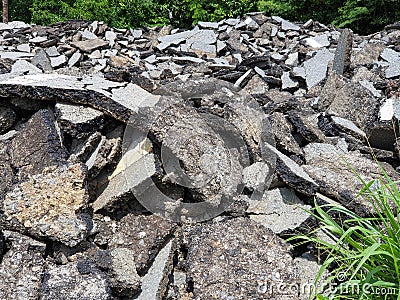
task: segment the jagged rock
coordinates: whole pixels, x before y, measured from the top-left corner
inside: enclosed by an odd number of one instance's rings
[[[108,245],[108,249],[112,250],[123,247],[131,251],[135,260],[136,269],[139,274],[145,274],[149,268],[154,258],[157,254],[164,246],[169,237],[175,229],[175,225],[168,221],[154,215],[149,216],[141,215],[128,214],[118,221],[99,215],[95,216],[95,223],[97,227],[98,234],[96,235],[95,242],[100,245]]]
[[[192,298],[206,299],[217,298],[235,298],[239,299],[255,297],[266,299],[275,299],[278,295],[280,299],[292,299],[297,296],[298,291],[292,289],[283,293],[273,290],[274,283],[281,283],[292,284],[300,281],[300,276],[289,253],[289,246],[267,229],[251,220],[242,218],[237,218],[231,220],[194,226],[186,229],[185,234],[188,250],[187,256],[188,276],[192,280],[193,288]]]
[[[367,43],[360,51],[355,54],[354,53],[354,58],[352,63],[357,65],[358,64],[371,64],[377,61],[384,48],[383,44],[379,43]]]
[[[335,97],[328,109],[328,113],[337,116],[351,120],[362,129],[365,129],[368,125],[372,123],[377,119],[379,106],[379,100],[372,96],[369,91],[360,85],[352,82],[348,82],[335,94]]]
[[[140,288],[141,281],[139,276],[136,271],[135,260],[135,253],[129,249],[125,248],[116,248],[110,251],[111,261],[111,271],[113,275],[111,282],[112,289],[116,294],[120,296],[131,297],[135,295]]]
[[[308,90],[310,89],[319,83],[326,78],[328,65],[330,61],[332,61],[334,55],[326,49],[322,49],[317,51],[315,55],[310,59],[304,62],[305,76]]]
[[[337,48],[335,54],[332,68],[333,72],[335,72],[339,75],[344,75],[345,71],[346,73],[351,63],[351,58],[353,38],[353,33],[350,29],[346,28],[341,32],[339,38]]]
[[[43,273],[46,267],[45,256],[46,244],[42,243],[31,238],[11,231],[5,231],[4,234],[5,241],[9,248],[2,258],[0,266],[0,297],[3,299],[25,299],[29,300],[38,299],[40,296],[40,287]]]
[[[77,263],[69,263],[65,265],[51,265],[44,274],[44,277],[41,288],[41,298],[50,300],[63,299],[76,299],[95,300],[102,299],[106,300],[111,299],[111,292],[106,275],[95,266],[86,262],[79,262]]]
[[[318,186],[316,182],[295,162],[272,146],[268,146],[272,152],[276,155],[277,159],[277,164],[276,166],[277,172],[284,182],[295,190],[306,195],[313,195],[317,190]]]
[[[373,179],[379,179],[382,173],[382,166],[395,181],[398,176],[390,165],[382,162],[380,167],[375,161],[366,158],[354,152],[344,153],[337,148],[330,145],[326,147],[324,144],[309,144],[304,149],[306,156],[306,164],[302,168],[320,185],[320,189],[323,193],[336,199],[343,205],[357,214],[364,216],[372,214],[373,210],[371,203],[366,199],[356,196],[363,186],[362,182],[358,179],[351,168],[357,172],[366,183]],[[318,155],[310,155],[310,151],[318,151]]]
[[[169,241],[159,252],[155,258],[153,264],[149,270],[143,278],[143,283],[141,287],[141,292],[137,299],[142,300],[159,299],[165,294],[167,285],[167,281],[169,281],[168,274],[170,274],[172,267],[172,262],[174,250],[173,241]]]
[[[53,70],[52,65],[50,59],[48,55],[43,49],[40,48],[36,50],[35,56],[31,59],[31,63],[44,72],[50,72]]]
[[[282,83],[282,90],[286,90],[295,89],[299,86],[298,82],[290,77],[290,73],[285,71],[281,77]]]
[[[323,132],[319,129],[318,124],[318,115],[313,115],[315,114],[307,115],[293,110],[288,112],[288,117],[291,123],[295,126],[297,130],[302,136],[305,139],[309,142],[323,142],[325,139]]]
[[[92,108],[78,105],[74,105],[62,103],[56,103],[55,109],[57,121],[59,125],[62,130],[71,134],[75,134],[78,132],[91,132],[95,130],[102,129],[106,123],[106,119],[104,113]]]
[[[297,268],[302,271],[301,282],[300,286],[303,287],[300,293],[299,298],[301,300],[308,300],[310,295],[313,290],[311,289],[314,287],[316,274],[320,271],[321,266],[319,262],[317,262],[317,257],[308,252],[307,252],[298,257],[294,258],[294,262]],[[324,288],[327,288],[324,282],[330,274],[325,270],[317,284],[318,292],[324,290]]]
[[[297,228],[311,216],[306,210],[312,208],[308,205],[305,205],[296,195],[291,189],[283,188],[278,188],[265,192],[261,200],[249,200],[249,206],[246,212],[250,214],[250,219],[255,221],[270,229],[275,233],[278,234],[288,230],[294,230]]]
[[[58,55],[60,56],[50,57],[51,68],[56,68],[64,66],[67,62],[68,61],[66,56],[64,55]]]
[[[89,215],[77,212],[86,208],[89,200],[85,186],[85,175],[83,167],[77,164],[66,167],[55,167],[45,168],[41,174],[34,175],[30,176],[28,180],[18,184],[11,191],[7,193],[2,204],[4,213],[7,219],[6,225],[13,227],[10,222],[10,226],[7,221],[17,221],[27,231],[31,234],[38,237],[46,237],[52,240],[59,241],[70,246],[75,246],[86,237],[91,227],[91,221]]]
[[[138,197],[147,190],[145,189],[152,184],[151,176],[156,174],[155,160],[153,154],[146,154],[138,159],[129,163],[129,165],[125,162],[122,170],[125,171],[113,175],[107,186],[92,205],[95,212],[101,210],[112,210],[112,207],[120,204],[120,202],[129,199],[133,201],[132,192]],[[121,161],[127,160],[127,157],[122,157]]]
[[[13,65],[11,71],[11,73],[20,74],[35,74],[42,73],[42,70],[38,68],[34,65],[24,60],[17,60]]]
[[[343,131],[353,136],[362,140],[365,140],[366,136],[365,132],[363,131],[359,128],[351,121],[347,119],[335,116],[331,116],[332,121],[333,123],[338,129]]]
[[[29,119],[29,120],[13,139],[10,145],[10,152],[12,163],[18,170],[20,178],[25,178],[29,175],[40,174],[44,169],[44,168],[56,165],[60,165],[64,163],[67,155],[65,149],[61,143],[61,140],[55,125],[55,121],[52,113],[48,110],[40,110]]]
[[[370,146],[379,149],[393,151],[395,146],[396,138],[398,135],[398,129],[394,127],[391,122],[378,122],[367,128],[366,135]]]
[[[317,105],[318,109],[322,111],[327,109],[334,100],[339,91],[341,90],[346,83],[346,81],[344,77],[340,75],[339,75],[335,72],[333,72],[333,73],[329,75],[320,93]]]
[[[108,42],[101,39],[89,39],[91,40],[80,41],[74,42],[70,44],[75,47],[84,52],[89,53],[94,51],[94,50],[106,47],[108,44]]]
[[[388,62],[388,66],[385,73],[386,78],[391,78],[396,77],[400,75],[400,53],[388,48],[385,48],[381,54],[380,56]]]
[[[276,146],[278,150],[288,155],[294,154],[303,157],[303,152],[299,145],[292,135],[294,128],[292,124],[286,119],[285,115],[279,112],[275,112],[269,116],[269,121],[271,122],[272,130],[275,136]]]

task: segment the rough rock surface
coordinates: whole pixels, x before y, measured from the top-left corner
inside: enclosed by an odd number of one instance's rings
[[[281,285],[290,285],[300,281],[300,275],[289,253],[289,246],[267,229],[248,219],[238,218],[191,228],[185,233],[188,240],[188,251],[187,255],[188,275],[193,282],[193,299],[213,299],[217,298],[234,299],[250,298],[277,299],[292,299],[298,296],[299,290],[284,290],[282,294],[277,287]],[[244,285],[247,289],[241,289]]]

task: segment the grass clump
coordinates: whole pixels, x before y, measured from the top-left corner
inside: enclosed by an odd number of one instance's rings
[[[372,217],[362,217],[339,205],[319,205],[315,202],[315,208],[310,212],[320,223],[321,227],[306,235],[298,235],[289,239],[299,241],[298,245],[311,242],[315,244],[318,250],[324,252],[326,257],[316,277],[313,290],[309,298],[322,300],[331,299],[400,299],[400,225],[399,221],[400,193],[396,183],[383,171],[383,179],[366,182],[358,175],[364,186],[356,197],[366,197],[373,207]],[[323,230],[333,237],[333,242],[316,236],[318,230]],[[340,220],[334,219],[331,215],[341,215]],[[329,269],[329,276],[323,275]]]

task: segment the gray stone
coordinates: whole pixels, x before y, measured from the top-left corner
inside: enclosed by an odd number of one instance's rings
[[[325,141],[325,137],[323,133],[318,126],[318,114],[306,114],[295,110],[288,111],[288,117],[291,122],[296,128],[298,133],[300,133],[303,138],[309,142],[321,142]]]
[[[105,48],[108,44],[108,42],[101,39],[92,39],[90,40],[80,41],[71,43],[72,46],[77,48],[82,51],[88,53],[92,52],[97,49]]]
[[[124,167],[126,168],[124,172],[121,172],[113,176],[105,190],[103,191],[92,205],[95,212],[101,210],[110,208],[122,199],[133,192],[140,194],[143,192],[144,187],[148,186],[152,180],[150,177],[156,173],[155,164],[153,154],[148,154],[133,162],[129,165]],[[127,182],[127,176],[129,176],[129,182]],[[122,160],[127,159],[123,157]]]
[[[269,89],[268,83],[264,80],[257,74],[255,74],[248,82],[244,88],[243,87],[243,91],[245,91],[250,94],[254,95],[261,94],[265,94]]]
[[[352,47],[353,39],[353,33],[350,29],[346,28],[341,32],[339,37],[338,44],[335,53],[334,60],[332,68],[333,72],[335,72],[339,75],[343,75],[346,71],[347,72],[351,62]]]
[[[143,282],[141,288],[141,292],[137,299],[138,300],[147,300],[160,299],[164,295],[166,287],[166,283],[167,277],[170,271],[173,253],[173,241],[169,241],[159,252],[155,258],[153,263],[149,270],[143,278]]]
[[[11,73],[20,74],[37,74],[42,73],[42,70],[38,68],[34,65],[24,60],[17,60],[13,65],[11,71]]]
[[[303,66],[305,70],[307,87],[309,89],[316,85],[326,78],[328,65],[332,60],[334,56],[328,49],[323,49],[317,51],[315,55],[310,59],[304,62]]]
[[[308,163],[313,160],[326,153],[334,153],[338,155],[339,156],[348,153],[347,149],[344,149],[337,146],[331,144],[319,143],[310,143],[303,148],[305,155],[305,159],[307,163]]]
[[[76,52],[69,58],[68,63],[68,65],[70,68],[78,64],[80,61],[82,57],[82,54],[78,52]]]
[[[18,76],[0,75],[0,97],[25,98],[31,101],[36,100],[45,101],[49,99],[57,99],[59,101],[69,102],[78,104],[89,105],[94,108],[106,112],[118,120],[127,122],[131,115],[131,111],[117,101],[124,101],[116,96],[115,100],[110,93],[104,89],[123,86],[126,84],[106,80],[102,77],[98,76],[85,76],[81,78],[74,76],[53,73],[49,74]]]
[[[110,253],[112,263],[111,264],[111,272],[113,276],[111,282],[112,288],[115,293],[120,296],[132,297],[140,290],[140,286],[141,280],[136,270],[135,259],[135,253],[129,249],[125,248],[114,248]]]
[[[360,85],[352,82],[345,84],[342,88],[336,91],[335,97],[328,109],[328,113],[334,115],[351,120],[361,129],[365,129],[368,125],[372,123],[377,119],[379,106],[379,100],[371,95],[371,94],[367,89]]]
[[[229,220],[201,225],[196,225],[192,228],[186,228],[185,235],[188,242],[187,265],[187,276],[193,280],[193,299],[248,299],[256,297],[256,299],[281,299],[286,300],[296,298],[299,291],[292,289],[281,292],[273,288],[278,284],[289,284],[294,287],[300,280],[299,271],[294,266],[293,260],[289,253],[290,246],[274,235],[271,231],[251,220],[242,218],[237,218]]]
[[[290,72],[284,72],[281,77],[282,83],[282,90],[289,90],[293,89],[298,88],[299,84],[296,80],[291,78],[290,76]]]
[[[78,131],[78,132],[93,131],[93,128],[102,128],[102,125],[104,125],[105,117],[104,113],[101,112],[92,108],[78,105],[74,105],[62,103],[57,103],[55,107],[57,120],[62,130],[71,133]]]
[[[98,37],[93,33],[87,29],[83,30],[85,31],[80,31],[81,35],[82,33],[82,38],[89,40],[97,39]]]
[[[381,162],[377,163],[374,161],[361,156],[355,152],[343,153],[338,149],[331,146],[329,152],[325,146],[324,149],[320,151],[318,155],[311,155],[307,161],[303,168],[313,179],[319,183],[321,192],[326,195],[338,200],[343,205],[354,212],[362,216],[370,215],[374,211],[369,200],[363,197],[355,197],[362,188],[364,184],[355,176],[354,171],[358,173],[365,182],[381,178],[382,168],[383,167],[392,180],[397,180],[398,176],[390,165]],[[316,145],[313,147],[309,146],[304,148],[307,157],[310,151],[316,151],[315,148],[320,146]]]
[[[44,275],[44,279],[41,288],[41,299],[51,300],[64,299],[79,300],[77,299],[88,300],[111,300],[111,292],[106,275],[92,264],[85,262],[73,262],[65,265],[54,265],[50,266]]]
[[[55,57],[60,55],[60,54],[55,46],[51,46],[53,47],[50,47],[45,50],[49,57]]]
[[[0,57],[3,59],[10,59],[15,60],[23,58],[29,58],[34,56],[34,54],[32,53],[18,52],[2,51],[4,52],[0,52]]]
[[[109,41],[110,46],[113,46],[115,43],[116,38],[117,40],[117,34],[115,32],[111,31],[106,31],[105,35],[105,39],[108,41]]]
[[[361,84],[359,85],[361,85],[370,91],[373,96],[379,98],[382,96],[380,91],[379,91],[374,87],[373,83],[367,80],[362,80],[358,82]]]
[[[35,114],[34,114],[14,138],[11,143],[10,152],[13,165],[18,169],[20,177],[24,178],[28,175],[39,174],[47,167],[55,165],[59,165],[65,162],[66,152],[63,146],[62,146],[60,137],[55,126],[53,114],[48,110],[41,110]]]
[[[237,25],[240,21],[239,19],[231,18],[223,20],[223,23],[229,25],[229,26],[233,26]]]
[[[320,48],[327,47],[331,44],[330,43],[326,34],[321,34],[313,37],[307,38],[305,40],[308,45],[313,48]]]
[[[181,57],[173,57],[172,59],[174,62],[186,64],[184,63],[204,63],[204,60],[196,57],[188,56],[183,56]]]
[[[28,43],[24,44],[21,44],[17,46],[17,50],[22,52],[26,52],[30,53],[31,51],[31,49]]]
[[[42,49],[40,48],[35,51],[35,56],[31,59],[31,63],[40,69],[44,72],[51,72],[53,69],[51,64],[50,59],[46,52]]]
[[[48,40],[49,39],[45,36],[38,36],[34,38],[31,38],[29,41],[30,43],[39,44]]]
[[[317,106],[320,111],[323,111],[327,109],[335,99],[336,96],[346,83],[347,81],[343,76],[339,75],[335,72],[332,72],[328,77],[320,93],[318,102]]]
[[[38,299],[40,296],[40,287],[42,275],[45,269],[45,255],[46,245],[31,238],[11,231],[5,231],[4,234],[5,241],[10,248],[2,257],[2,261],[0,265],[0,299],[25,299],[29,300]]]
[[[247,83],[250,79],[251,78],[252,70],[250,69],[245,73],[235,82],[234,86],[237,87],[242,87],[247,84]]]
[[[328,278],[329,274],[325,269],[322,275],[316,286],[318,290],[314,291],[311,289],[314,287],[316,275],[317,275],[321,268],[321,265],[317,261],[317,257],[307,252],[296,258],[295,257],[294,262],[298,269],[302,271],[301,282],[301,287],[303,287],[301,291],[300,290],[299,300],[306,300],[311,299],[308,297],[316,292],[321,292],[328,288],[326,283],[323,282]],[[311,293],[313,291],[314,293]]]
[[[217,30],[219,26],[219,23],[215,22],[201,22],[201,21],[197,24],[200,28],[211,29]]]
[[[332,120],[335,126],[344,131],[352,135],[357,138],[359,138],[363,140],[366,138],[366,134],[351,121],[347,119],[335,116],[331,116]]]
[[[311,216],[306,210],[312,209],[309,205],[305,205],[296,195],[293,190],[286,188],[277,188],[266,192],[265,192],[261,200],[249,200],[249,206],[246,212],[250,214],[250,219],[255,221],[270,229],[277,234],[290,230],[294,230],[297,228]]]
[[[2,179],[0,182],[0,199],[3,199],[5,194],[12,186],[14,178],[14,174],[11,165],[9,156],[7,152],[7,144],[3,143],[0,138],[0,174]]]
[[[295,53],[291,53],[289,54],[287,60],[286,58],[285,64],[289,66],[297,66],[298,62],[298,54],[297,52]]]
[[[382,58],[389,62],[389,65],[385,72],[386,79],[387,78],[391,78],[396,77],[400,75],[400,53],[388,48],[385,48],[381,54]]]
[[[66,56],[64,55],[59,55],[61,56],[50,57],[51,66],[54,68],[58,68],[64,66],[67,62],[68,61]]]
[[[380,55],[384,49],[384,45],[380,43],[372,43],[370,42],[365,45],[360,51],[354,54],[353,64],[371,64],[378,61]]]
[[[292,134],[294,128],[292,124],[288,121],[283,113],[278,112],[274,112],[273,114],[269,116],[269,120],[271,124],[273,133],[275,134],[276,147],[282,152],[289,155],[294,154],[301,157],[303,156],[303,152],[299,145],[294,138]]]
[[[265,189],[269,188],[266,185],[267,179],[271,171],[269,166],[265,163],[261,162],[257,162],[243,169],[243,182],[248,189],[252,191],[257,191],[263,193]]]
[[[283,19],[281,21],[281,26],[282,30],[287,31],[292,30],[296,31],[300,30],[300,27],[297,25],[296,25],[293,23]]]

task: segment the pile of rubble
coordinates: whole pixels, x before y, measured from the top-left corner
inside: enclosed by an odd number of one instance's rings
[[[367,201],[355,197],[362,186],[347,164],[353,166],[365,181],[379,178],[382,166],[394,180],[398,180],[399,150],[396,129],[399,121],[400,31],[395,28],[365,37],[311,21],[299,24],[253,12],[242,19],[226,19],[217,23],[201,22],[193,29],[184,31],[170,28],[116,29],[101,22],[69,21],[45,27],[16,22],[0,25],[0,299],[305,299],[319,267],[309,249],[296,249],[283,239],[294,232],[308,232],[315,222],[303,209],[311,208],[315,199],[322,203],[339,203],[365,217],[373,212]]]

